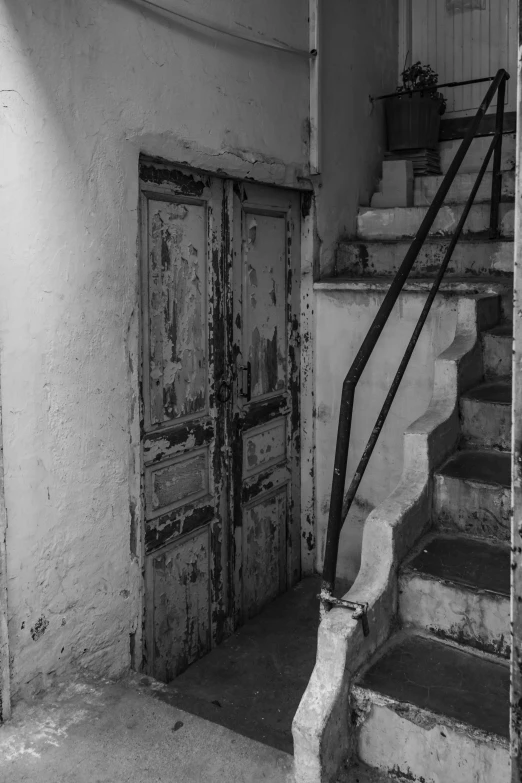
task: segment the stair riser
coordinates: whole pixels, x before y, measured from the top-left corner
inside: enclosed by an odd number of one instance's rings
[[[358,703],[356,708],[365,718],[359,733],[357,749],[360,759],[370,766],[393,775],[394,779],[432,783],[476,783],[480,781],[508,781],[510,768],[508,743],[502,739],[485,735],[480,732],[465,731],[463,727],[447,719],[438,717],[406,704],[399,703],[371,694],[373,703],[368,705],[368,694],[355,687],[354,695]]]
[[[443,176],[433,177],[415,177],[414,200],[414,206],[430,206],[443,180]],[[445,199],[445,204],[459,204],[466,203],[474,186],[477,177],[477,173],[466,173],[457,176]],[[514,171],[503,173],[502,180],[502,200],[514,200],[515,186]],[[492,173],[487,173],[484,177],[475,198],[475,203],[491,201]]]
[[[427,211],[426,207],[414,207],[410,208],[371,209],[362,208],[357,218],[357,237],[364,239],[389,239],[415,236]],[[462,214],[463,206],[456,206],[443,206],[437,215],[430,231],[430,235],[452,235]],[[463,230],[463,234],[480,234],[488,231],[490,223],[490,208],[488,204],[478,204],[471,208]],[[500,207],[500,230],[502,238],[512,238],[514,233],[514,205],[502,203]]]
[[[462,429],[462,434],[465,445],[473,447],[481,447],[509,451],[511,447],[511,406],[502,404],[486,403],[482,401],[462,398],[460,402]]]
[[[492,140],[491,136],[487,137],[481,137],[473,140],[469,149],[459,170],[460,173],[473,172],[478,172],[481,166]],[[516,156],[516,139],[515,134],[505,134],[503,137],[502,148],[501,169],[504,171],[510,171],[515,169]],[[462,141],[462,139],[442,142],[439,145],[442,174],[446,173]],[[493,164],[493,160],[491,160],[487,170],[492,170]]]
[[[359,277],[395,274],[403,260],[411,244],[410,240],[395,242],[344,242],[339,245],[336,257],[336,270],[338,275],[347,274]],[[501,276],[513,272],[513,243],[508,241],[461,241],[456,246],[446,273],[446,278],[451,276],[462,277],[470,276],[495,275]],[[424,245],[416,261],[410,277],[419,277],[432,275],[437,272],[444,257],[449,240],[434,240]]]
[[[449,639],[489,653],[508,657],[510,652],[509,642],[510,636],[510,613],[509,598],[491,593],[474,591],[458,585],[445,583],[422,575],[406,572],[400,578],[399,612],[403,625],[416,627],[434,634],[440,638]]]
[[[504,336],[488,334],[483,334],[483,353],[485,374],[487,378],[501,377],[511,375],[512,369],[512,340],[511,336]]]
[[[438,529],[454,532],[463,532],[473,536],[495,539],[502,542],[510,541],[510,488],[490,486],[443,475],[435,475],[433,504],[435,524]]]

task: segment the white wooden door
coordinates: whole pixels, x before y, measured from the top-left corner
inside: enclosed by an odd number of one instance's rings
[[[501,68],[506,68],[512,77],[507,89],[506,110],[514,112],[516,101],[517,46],[517,0],[401,0],[400,8],[401,20],[401,41],[399,57],[399,73],[403,70],[405,63],[420,61],[431,66],[439,75],[439,83],[477,79],[493,75]],[[475,113],[487,89],[487,83],[443,90],[448,100],[446,116],[465,116]]]
[[[226,386],[230,379],[226,337],[223,329],[226,280],[223,241],[223,221],[226,217],[224,180],[159,165],[142,164],[140,168],[141,200],[142,312],[142,438],[144,501],[145,587],[145,670],[166,683],[221,641],[226,631],[228,489],[226,462],[228,408]]]
[[[236,612],[242,621],[258,613],[264,605],[300,578],[299,386],[300,382],[299,319],[300,198],[295,192],[243,183],[234,187],[233,247],[234,313],[234,351],[238,376],[234,403],[234,501],[236,596]]]
[[[142,445],[145,570],[145,671],[167,683],[300,578],[300,512],[299,409],[300,357],[299,346],[300,196],[294,192],[231,181],[143,159],[140,167],[142,292]]]

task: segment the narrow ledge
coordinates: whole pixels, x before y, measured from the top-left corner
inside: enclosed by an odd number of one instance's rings
[[[492,280],[485,278],[452,278],[442,282],[439,290],[441,294],[453,295],[472,294],[501,294],[512,289],[512,279]],[[314,282],[314,290],[319,291],[387,291],[393,281],[393,277],[376,277],[372,278],[364,277],[360,278],[339,276],[334,278],[328,278]],[[411,278],[404,284],[403,291],[417,293],[427,292],[432,288],[434,278]]]

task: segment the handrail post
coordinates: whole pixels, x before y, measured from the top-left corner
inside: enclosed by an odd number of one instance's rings
[[[495,135],[497,139],[494,155],[492,178],[491,204],[489,239],[497,239],[499,236],[499,212],[502,188],[501,156],[502,154],[502,139],[504,124],[504,105],[505,99],[506,79],[504,78],[501,82],[498,89],[497,100],[496,122]]]
[[[352,415],[355,387],[354,383],[345,378],[342,390],[334,465],[329,511],[329,516],[322,577],[322,590],[332,595],[335,585],[336,572],[340,534],[343,522],[342,513],[349,447]]]

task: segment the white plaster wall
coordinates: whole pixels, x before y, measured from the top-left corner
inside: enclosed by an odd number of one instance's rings
[[[318,235],[321,243],[320,274],[331,274],[334,269],[336,244],[341,236],[355,236],[357,209],[359,205],[368,205],[382,172],[381,167],[385,149],[385,128],[382,102],[371,104],[369,97],[393,92],[396,86],[398,47],[398,0],[325,0],[321,4],[321,102],[322,108],[321,141],[322,174],[318,188]]]
[[[13,693],[16,698],[47,685],[52,677],[78,665],[106,674],[118,674],[130,664],[129,633],[136,632],[139,652],[141,597],[141,564],[130,552],[131,517],[140,518],[138,367],[139,325],[137,247],[138,160],[140,151],[206,168],[293,186],[307,169],[308,61],[173,24],[142,11],[125,0],[4,0],[0,8],[0,146],[3,151],[0,196],[0,327],[6,499],[8,518],[8,590]],[[179,9],[245,27],[296,46],[307,47],[307,4],[302,0],[265,0],[257,4],[236,0],[179,0]]]
[[[433,391],[434,359],[452,343],[455,334],[457,314],[455,296],[438,296],[422,332],[367,469],[341,535],[337,576],[353,581],[359,569],[363,523],[368,513],[394,489],[401,476],[403,464],[403,435],[406,428],[426,411]],[[382,302],[384,294],[377,291],[317,290],[316,295],[317,340],[316,347],[316,392],[317,414],[316,428],[317,520],[317,568],[322,569],[341,391],[344,378]],[[351,480],[426,299],[426,293],[403,292],[400,297],[358,385],[355,398],[346,486]]]

